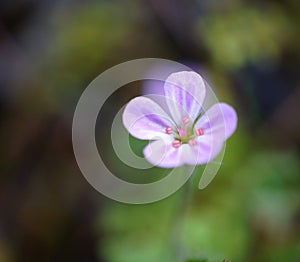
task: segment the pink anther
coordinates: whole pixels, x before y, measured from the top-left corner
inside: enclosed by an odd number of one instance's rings
[[[179,140],[174,140],[172,144],[173,146],[173,147],[177,148],[180,147],[181,143]]]
[[[172,128],[170,127],[166,127],[165,131],[167,135],[168,134],[172,134]]]
[[[204,133],[203,129],[201,128],[200,128],[196,130],[196,135],[199,136],[203,135]]]

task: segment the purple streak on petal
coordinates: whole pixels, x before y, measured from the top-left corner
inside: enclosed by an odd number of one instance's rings
[[[185,101],[187,110],[187,112],[191,112],[192,110],[193,102],[193,98],[191,94],[190,93],[186,93]],[[186,89],[191,89],[191,87],[190,87]],[[197,116],[199,113],[198,111]]]
[[[178,125],[181,122],[182,118],[187,116],[194,120],[198,115],[205,97],[205,85],[203,80],[200,75],[194,72],[183,71],[183,72],[174,73],[169,76],[166,81],[164,88],[166,98],[169,109],[173,118]]]
[[[170,139],[168,140],[159,140],[152,142],[145,147],[143,151],[145,158],[152,164],[159,167],[166,168],[173,168],[182,165],[181,150],[182,152],[181,147],[175,149],[172,145],[172,140]]]
[[[160,106],[150,99],[145,97],[137,97],[130,101],[126,106],[123,115],[123,123],[126,128],[131,135],[137,138],[147,140],[155,139],[155,137],[163,137],[170,136],[165,133],[165,127],[173,127],[173,123],[169,116],[160,108]]]
[[[202,150],[207,152],[210,151],[211,148],[209,144],[203,143],[203,142],[198,140],[198,141],[200,148],[204,149]]]
[[[196,124],[194,128],[204,128],[204,134],[210,134],[210,133],[214,135],[215,139],[220,139],[224,141],[232,135],[235,130],[237,126],[237,115],[235,111],[232,107],[225,103],[219,103],[214,105],[209,109],[207,111],[199,120]]]
[[[166,121],[160,118],[162,117],[154,114],[145,115],[147,114],[143,115],[151,122],[155,123],[155,124],[163,127],[167,127],[166,125]]]

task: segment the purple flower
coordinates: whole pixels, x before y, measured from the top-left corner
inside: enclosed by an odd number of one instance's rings
[[[167,79],[164,88],[164,96],[169,109],[170,115],[163,110],[156,102],[149,98],[142,96],[132,99],[126,106],[123,116],[123,121],[124,125],[130,134],[138,139],[147,140],[154,140],[144,148],[143,153],[146,159],[152,164],[160,167],[169,168],[180,166],[184,164],[191,165],[205,164],[215,158],[221,150],[226,139],[230,137],[235,130],[237,125],[237,116],[235,110],[230,106],[224,103],[217,103],[205,112],[202,112],[202,105],[205,98],[206,91],[204,82],[201,76],[194,72],[183,71],[171,74]]]

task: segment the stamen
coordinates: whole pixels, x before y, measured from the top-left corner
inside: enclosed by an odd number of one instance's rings
[[[189,123],[189,121],[190,121],[188,117],[184,117],[182,120],[182,121],[185,125]]]
[[[165,131],[167,135],[168,134],[172,134],[172,132],[173,132],[171,127],[166,127]]]
[[[178,129],[178,133],[180,137],[185,137],[187,134],[187,132],[185,128],[180,128],[182,129]]]
[[[196,130],[196,135],[199,136],[203,135],[204,133],[203,129],[201,128],[200,128]]]
[[[173,146],[173,147],[177,148],[180,147],[181,143],[179,140],[174,140],[172,144]]]
[[[190,140],[189,141],[189,145],[191,146],[195,146],[197,144],[196,140],[192,139]]]

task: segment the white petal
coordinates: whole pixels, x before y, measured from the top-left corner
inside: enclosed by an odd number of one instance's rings
[[[214,105],[209,109],[205,113],[199,120],[196,124],[194,128],[201,128],[204,130],[204,134],[213,134],[215,140],[219,139],[223,141],[230,137],[235,130],[237,126],[237,115],[235,111],[232,107],[225,103],[219,103]]]
[[[213,141],[212,136],[205,136],[197,138],[197,143],[195,146],[191,146],[187,144],[182,145],[183,149],[182,160],[185,164],[192,165],[206,164],[207,163],[214,159],[220,152],[223,146],[223,144],[218,141]]]
[[[165,168],[173,168],[179,166],[183,164],[181,156],[182,154],[182,147],[176,148],[174,148],[172,144],[172,140],[168,140],[158,140],[150,143],[144,148],[143,152],[145,157],[149,162],[155,166],[157,166]]]
[[[163,111],[159,105],[150,99],[145,97],[138,97],[131,100],[127,105],[124,111],[123,116],[123,123],[126,128],[131,135],[135,137],[140,139],[149,140],[157,139],[160,137],[170,136],[165,133],[166,127],[173,127],[174,124],[168,115]]]
[[[168,77],[164,86],[164,90],[168,106],[172,116],[174,120],[179,125],[184,117],[189,117],[193,122],[199,114],[205,97],[205,85],[203,80],[201,76],[194,72],[182,71],[184,72],[173,73]]]

